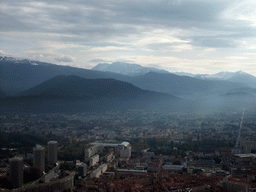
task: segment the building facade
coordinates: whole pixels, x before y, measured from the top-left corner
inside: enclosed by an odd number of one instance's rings
[[[88,161],[90,158],[91,157],[96,154],[99,153],[103,152],[104,146],[100,145],[95,145],[97,146],[92,146],[84,150],[86,151],[84,151],[85,157],[85,161]]]
[[[76,164],[76,168],[78,175],[79,176],[84,177],[87,173],[87,164],[82,163],[78,163]]]
[[[48,161],[51,163],[57,163],[58,148],[57,144],[58,146],[58,142],[56,141],[49,141],[48,144]]]
[[[37,146],[33,148],[33,156],[34,154],[33,161],[33,165],[34,167],[38,167],[41,171],[45,172],[45,152],[43,147],[41,146]]]
[[[99,155],[97,154],[95,155],[90,158],[90,166],[92,166],[96,165],[99,161]]]
[[[13,188],[17,188],[23,185],[23,158],[21,157],[15,157],[10,159],[10,178],[12,185]]]

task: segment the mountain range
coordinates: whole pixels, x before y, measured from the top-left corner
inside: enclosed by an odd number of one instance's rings
[[[130,83],[142,89],[158,92],[174,94],[197,94],[218,92],[234,88],[240,88],[245,86],[238,83],[223,81],[219,81],[207,80],[177,75],[170,73],[164,73],[150,72],[143,75],[135,76],[129,76],[116,73],[84,69],[66,66],[61,66],[42,62],[26,60],[16,60],[12,58],[4,57],[0,57],[0,68],[1,66],[0,75],[0,89],[7,95],[14,95],[20,92],[33,87],[58,75],[74,75],[89,79],[94,79],[103,78],[108,79],[110,78]]]
[[[209,75],[206,74],[202,75],[197,75],[194,77],[200,79],[217,80],[225,80],[231,82],[243,83],[244,84],[250,87],[256,88],[256,77],[247,73],[246,73],[242,71],[239,71],[235,72],[220,72],[215,74]]]
[[[145,67],[142,66],[137,64],[132,64],[119,62],[115,62],[111,64],[105,63],[101,63],[92,68],[92,70],[94,70],[106,72],[110,72],[117,73],[130,76],[137,76],[146,74],[150,72],[154,72],[166,74],[170,73],[168,71],[155,68]]]
[[[144,67],[137,64],[133,64],[117,62],[115,62],[111,64],[104,63],[100,63],[91,69],[99,71],[116,73],[131,76],[141,76],[146,74],[152,72],[163,74],[171,74],[169,71],[154,68]],[[208,80],[217,80],[217,81],[221,80],[225,80],[231,82],[242,83],[248,86],[256,88],[256,77],[242,71],[233,72],[229,72],[225,71],[226,72],[221,72],[214,74],[208,75],[210,74],[194,74],[182,72],[179,72],[171,73],[179,76],[186,76],[199,79]]]
[[[136,108],[155,110],[177,110],[182,111],[191,110],[209,110],[230,109],[234,110],[238,107],[255,107],[255,101],[256,89],[252,88],[245,84],[249,76],[252,82],[255,77],[242,72],[236,73],[220,73],[214,77],[204,76],[195,78],[186,76],[181,76],[171,73],[151,71],[142,75],[123,75],[117,73],[83,69],[67,66],[62,66],[36,61],[6,57],[0,57],[0,112],[13,111],[49,112],[53,111],[58,112],[62,112],[67,111],[72,112],[88,110],[88,111]],[[235,79],[240,75],[240,78]]]

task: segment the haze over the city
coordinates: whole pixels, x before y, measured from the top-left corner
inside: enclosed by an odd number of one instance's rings
[[[138,1],[130,0],[119,1],[115,0],[103,1],[28,1],[0,1],[0,21],[1,25],[0,52],[1,56],[10,56],[35,60],[90,69],[100,63],[110,63],[118,61],[139,64],[143,66],[160,68],[172,72],[180,71],[200,74],[213,74],[222,71],[243,71],[256,76],[255,61],[256,49],[255,45],[256,3],[252,1],[230,0],[226,1],[210,0],[206,1],[198,0],[175,0],[169,1],[165,0]]]

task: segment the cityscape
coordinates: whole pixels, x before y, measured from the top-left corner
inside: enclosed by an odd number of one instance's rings
[[[25,0],[0,0],[0,192],[256,192],[256,16],[256,1],[244,0],[97,0]]]
[[[13,189],[12,191],[139,191],[253,191],[255,187],[256,164],[255,160],[256,154],[256,118],[254,114],[239,112],[216,114],[183,114],[152,112],[140,110],[129,110],[125,112],[108,112],[99,114],[89,113],[73,114],[6,114],[0,116],[1,122],[1,149],[1,188]],[[37,141],[42,142],[34,146]],[[19,140],[14,139],[19,136]]]

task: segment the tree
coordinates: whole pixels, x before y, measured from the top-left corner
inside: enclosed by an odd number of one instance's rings
[[[177,160],[173,162],[173,165],[182,165],[182,163],[178,160]]]
[[[26,183],[33,181],[34,181],[40,178],[43,174],[38,167],[32,167],[24,169],[23,182]]]

